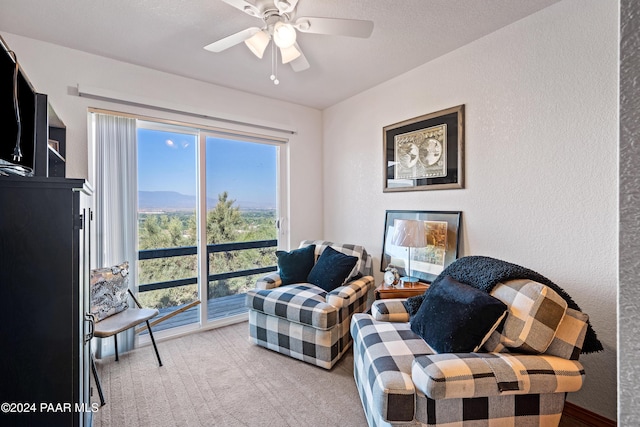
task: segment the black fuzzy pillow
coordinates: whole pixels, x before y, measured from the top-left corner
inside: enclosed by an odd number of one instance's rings
[[[507,311],[507,307],[504,303],[485,292],[459,282],[448,275],[438,282],[431,285],[418,311],[411,321],[411,330],[420,336],[438,353],[464,353],[477,351],[484,342],[500,323]]]
[[[410,297],[403,301],[403,304],[410,317],[413,317],[418,311],[424,299],[424,292],[423,294]]]

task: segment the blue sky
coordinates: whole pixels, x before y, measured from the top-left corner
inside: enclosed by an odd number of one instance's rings
[[[237,200],[240,205],[246,204],[257,205],[263,207],[276,207],[276,180],[277,146],[208,137],[206,146],[207,154],[207,196],[216,200],[219,193],[227,191],[231,199]],[[197,136],[177,133],[138,128],[138,182],[140,191],[173,191],[187,195],[196,195],[196,160]]]

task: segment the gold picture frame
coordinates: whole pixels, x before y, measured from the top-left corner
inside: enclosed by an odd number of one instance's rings
[[[383,192],[390,192],[424,190],[457,189],[464,188],[464,104],[454,107],[428,114],[383,127]]]

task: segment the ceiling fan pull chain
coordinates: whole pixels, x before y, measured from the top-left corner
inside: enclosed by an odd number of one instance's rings
[[[270,78],[276,86],[280,83],[277,77],[277,50],[274,42],[270,45],[272,46],[271,65],[272,69],[272,73],[270,77]]]

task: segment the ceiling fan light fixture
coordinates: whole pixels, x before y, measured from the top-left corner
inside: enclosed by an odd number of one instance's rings
[[[290,10],[291,8],[291,4],[289,1],[285,0],[275,0],[275,2],[274,3],[279,10]]]
[[[269,43],[270,39],[269,35],[264,31],[259,31],[251,37],[244,42],[254,55],[261,59],[263,58],[264,52]]]
[[[277,46],[281,48],[288,48],[292,46],[296,41],[296,31],[294,27],[290,24],[279,21],[273,26],[273,35],[274,41]]]
[[[298,32],[326,35],[366,38],[371,36],[375,24],[371,21],[322,17],[298,17],[296,10],[299,0],[221,0],[229,5],[247,14],[262,20],[262,27],[253,26],[218,40],[203,47],[209,51],[218,53],[244,42],[254,55],[262,60],[267,47],[271,44],[271,79],[275,85],[279,83],[277,76],[278,54],[283,64],[289,64],[294,73],[309,69],[310,65],[301,48],[296,41]]]
[[[252,16],[258,16],[254,8],[253,8],[249,6],[245,6],[243,9],[244,12]]]
[[[306,31],[310,29],[311,24],[310,24],[309,20],[303,19],[297,21],[295,27],[302,31]]]
[[[283,65],[284,64],[286,64],[300,57],[301,53],[295,46],[296,45],[293,45],[286,48],[280,48],[280,51]]]

